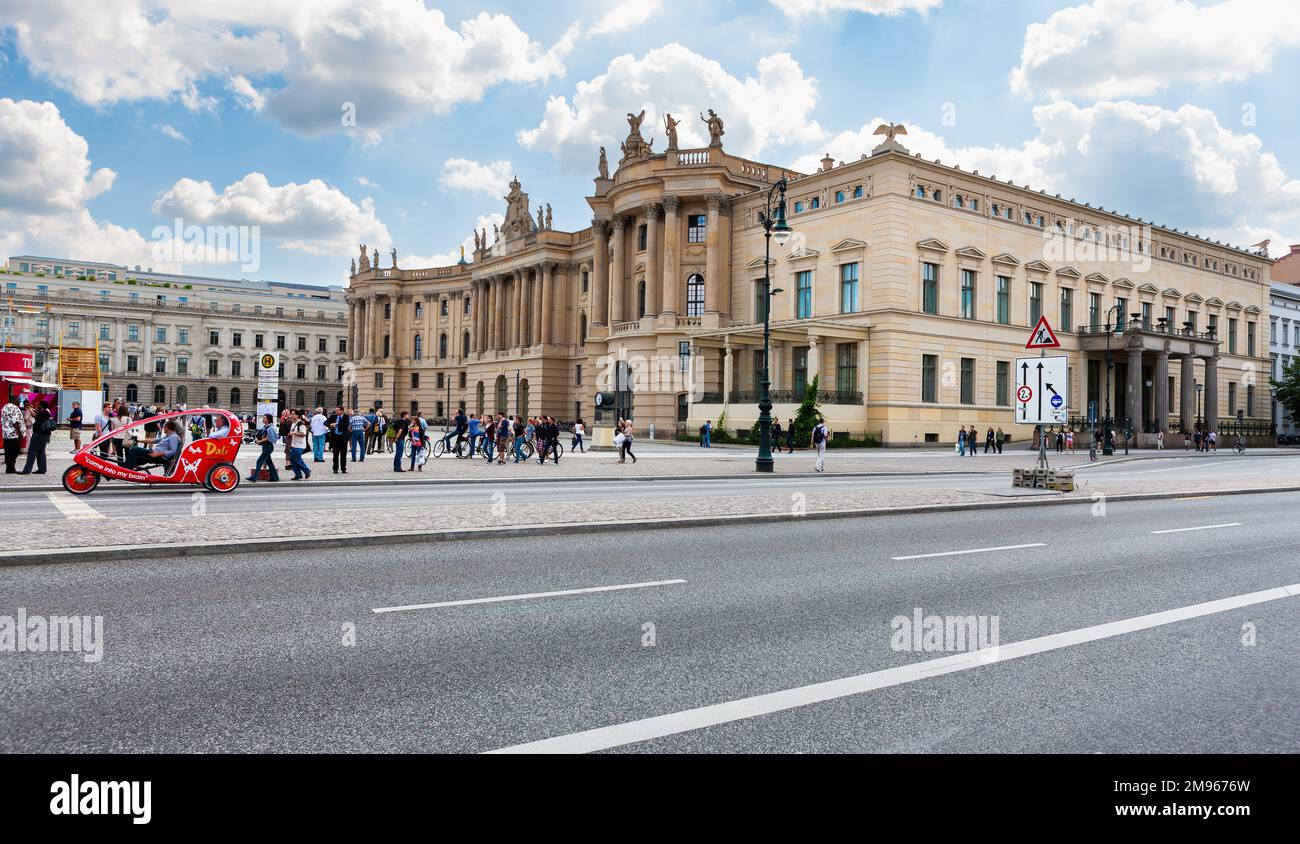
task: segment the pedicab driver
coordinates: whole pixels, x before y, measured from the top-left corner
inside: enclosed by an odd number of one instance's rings
[[[136,445],[131,447],[127,452],[124,465],[129,469],[134,469],[142,462],[157,462],[165,464],[176,454],[180,447],[181,439],[177,432],[178,420],[174,419],[167,422],[165,428],[165,434],[148,446]],[[150,441],[146,438],[146,444]]]

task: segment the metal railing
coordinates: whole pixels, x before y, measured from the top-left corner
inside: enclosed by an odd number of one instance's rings
[[[1131,321],[1126,325],[1099,324],[1095,325],[1085,324],[1077,327],[1076,333],[1085,336],[1103,336],[1109,333],[1120,337],[1127,332],[1141,332],[1162,334],[1216,342],[1219,338],[1216,331],[1196,331],[1186,326],[1179,328],[1173,328],[1162,319],[1150,327],[1138,321]]]

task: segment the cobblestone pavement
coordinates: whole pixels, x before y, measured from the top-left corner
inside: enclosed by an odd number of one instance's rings
[[[304,455],[315,479],[411,482],[444,479],[528,478],[539,477],[675,477],[752,474],[755,449],[744,447],[719,447],[705,449],[689,444],[640,441],[634,446],[639,461],[619,464],[616,452],[608,451],[571,454],[567,449],[558,465],[539,466],[535,460],[527,464],[488,465],[483,459],[461,460],[448,457],[427,460],[423,471],[394,473],[392,454],[372,454],[363,462],[349,462],[347,475],[333,474],[331,455],[327,450],[324,462],[315,463],[310,454]],[[1022,444],[1003,453],[961,457],[946,449],[832,449],[826,455],[826,473],[834,474],[873,472],[888,473],[929,472],[996,473],[1031,465],[1037,455]],[[0,490],[15,486],[60,488],[61,473],[72,463],[67,441],[50,445],[48,473],[44,475],[0,475]],[[816,454],[805,450],[791,454],[776,455],[776,472],[812,473]],[[1066,468],[1089,464],[1086,450],[1075,454],[1049,455],[1052,468]],[[247,445],[240,452],[237,464],[250,472],[259,452]],[[1181,457],[1191,453],[1171,450],[1163,452],[1133,452],[1131,458]],[[1300,454],[1296,449],[1273,449],[1269,453]],[[1227,451],[1205,459],[1229,456]],[[283,455],[276,465],[283,472]],[[1121,454],[1102,462],[1124,458]]]
[[[389,509],[348,509],[344,500],[338,509],[305,508],[300,512],[202,514],[203,495],[195,496],[194,515],[168,516],[164,521],[145,518],[81,519],[72,514],[66,518],[29,520],[9,537],[9,548],[16,551],[61,548],[86,548],[167,542],[201,543],[232,539],[299,538],[516,526],[556,525],[641,520],[668,522],[691,517],[748,514],[782,514],[873,509],[893,509],[929,505],[964,505],[1007,501],[1009,496],[943,489],[892,489],[878,491],[709,497],[702,509],[700,499],[657,498],[649,499],[511,503],[509,492],[503,491],[493,501],[437,507],[397,507]],[[1095,501],[1098,493],[1109,496],[1133,493],[1177,492],[1193,496],[1231,489],[1276,489],[1277,480],[1258,479],[1119,481],[1083,480],[1079,489],[1063,496]],[[142,517],[147,516],[147,503],[142,502]],[[1045,497],[1062,497],[1058,494],[1041,493]]]

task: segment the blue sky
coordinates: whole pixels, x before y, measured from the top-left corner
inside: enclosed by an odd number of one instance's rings
[[[846,161],[869,149],[876,119],[905,122],[913,151],[1243,246],[1269,237],[1274,256],[1300,238],[1300,116],[1291,103],[1300,69],[1300,4],[1285,0],[1093,0],[1077,3],[946,0],[793,0],[787,3],[675,2],[501,4],[320,0],[298,3],[104,0],[93,7],[73,0],[0,0],[0,244],[6,255],[32,251],[234,277],[240,267],[221,261],[166,262],[153,247],[153,229],[181,215],[187,223],[260,226],[260,277],[317,284],[341,283],[358,242],[398,253],[404,266],[449,262],[474,225],[503,210],[504,183],[516,172],[533,200],[552,203],[558,229],[585,227],[597,146],[607,144],[615,160],[627,110],[649,109],[644,132],[663,148],[662,111],[682,117],[683,146],[704,136],[696,113],[712,106],[727,122],[728,151],[801,168],[828,151]],[[355,126],[341,121],[347,103],[355,104]]]

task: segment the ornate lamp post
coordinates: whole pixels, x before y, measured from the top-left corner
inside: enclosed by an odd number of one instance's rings
[[[764,323],[763,364],[759,405],[759,430],[760,434],[759,451],[756,461],[756,472],[774,472],[774,463],[771,448],[771,409],[769,360],[770,356],[770,321],[771,297],[780,290],[772,290],[770,275],[770,252],[771,240],[775,238],[778,246],[784,246],[792,232],[785,215],[787,182],[783,175],[768,191],[765,208],[760,214],[760,222],[764,229],[765,245],[764,278]]]
[[[1114,442],[1112,437],[1113,421],[1111,414],[1111,400],[1112,396],[1111,383],[1111,374],[1113,367],[1113,359],[1110,345],[1112,336],[1116,327],[1122,331],[1122,325],[1112,326],[1110,321],[1111,313],[1120,311],[1120,307],[1117,303],[1106,311],[1106,367],[1105,410],[1103,425],[1103,455],[1110,456],[1114,454]]]

